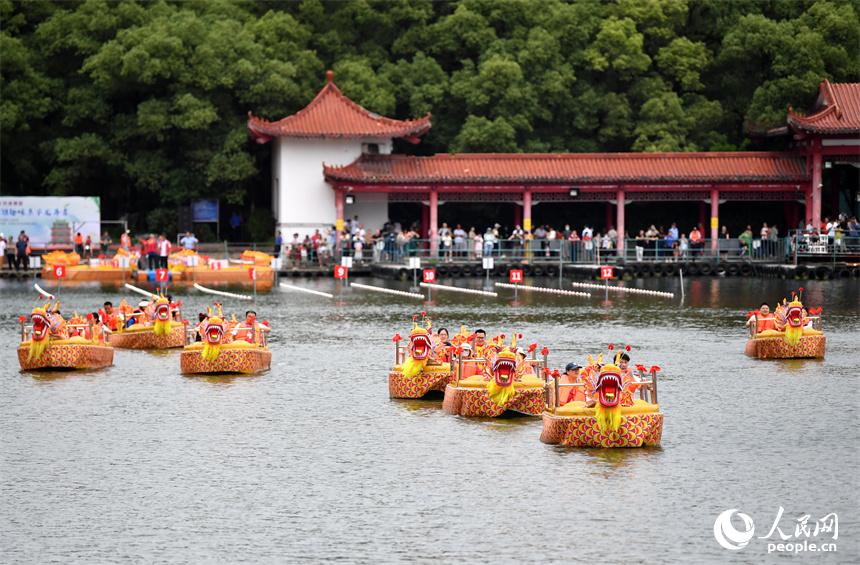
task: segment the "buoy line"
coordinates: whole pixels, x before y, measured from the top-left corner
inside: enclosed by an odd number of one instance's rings
[[[496,282],[495,286],[506,288],[528,290],[526,291],[540,292],[552,294],[586,297],[588,298],[592,297],[590,293],[563,290],[544,287],[540,287],[521,285],[517,285],[506,283]]]

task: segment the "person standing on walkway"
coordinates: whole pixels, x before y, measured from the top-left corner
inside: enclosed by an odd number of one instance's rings
[[[7,245],[6,240],[4,234],[0,233],[0,268],[2,268],[2,264],[6,254]]]
[[[24,266],[25,271],[28,267],[29,246],[28,239],[22,230],[16,243],[17,254],[16,271],[20,271],[20,266]]]
[[[74,237],[74,251],[82,258],[84,253],[83,248],[83,240],[82,236],[79,231]]]
[[[196,251],[197,249],[198,240],[190,231],[186,231],[186,235],[180,239],[180,245],[182,245],[185,250],[192,250]]]
[[[129,234],[130,230],[126,229],[124,233],[121,236],[121,248],[129,253],[131,249],[131,242]]]
[[[169,241],[163,233],[159,237],[159,264],[160,268],[164,269],[168,269],[168,258],[170,253],[171,245]]]
[[[158,246],[154,234],[150,234],[150,236],[144,243],[144,247],[146,251],[147,259],[147,264],[148,270],[154,270],[157,268],[158,258]]]

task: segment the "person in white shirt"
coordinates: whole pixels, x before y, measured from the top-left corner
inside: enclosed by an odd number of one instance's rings
[[[5,259],[7,245],[4,234],[0,232],[0,268],[2,268],[2,264]]]
[[[483,237],[483,257],[491,257],[494,243],[494,237],[492,231],[492,229],[488,227]]]
[[[584,253],[586,260],[590,260],[593,256],[593,248],[594,246],[592,241],[593,235],[593,230],[586,224],[581,233],[581,238],[583,243]]]
[[[466,250],[466,240],[467,234],[462,228],[461,224],[457,224],[456,228],[453,232],[453,241],[454,247],[458,257],[464,255]]]
[[[168,269],[168,257],[170,253],[171,244],[164,234],[159,235],[159,258],[160,268],[164,269]]]

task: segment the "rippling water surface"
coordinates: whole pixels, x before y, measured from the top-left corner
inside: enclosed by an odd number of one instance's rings
[[[272,370],[256,376],[206,378],[179,374],[179,351],[153,352],[117,350],[112,368],[74,373],[21,373],[14,351],[20,337],[16,317],[31,310],[36,295],[26,283],[0,282],[3,392],[0,396],[0,563],[156,563],[420,562],[757,563],[768,561],[855,563],[860,561],[858,391],[860,284],[856,281],[804,281],[806,306],[823,306],[828,355],[824,360],[768,361],[744,357],[744,314],[766,298],[771,304],[797,287],[794,281],[710,278],[687,281],[686,300],[596,293],[589,299],[520,293],[521,306],[511,307],[512,292],[500,289],[499,299],[434,292],[435,305],[424,307],[416,300],[345,289],[342,303],[289,290],[260,295],[255,310],[272,324]],[[540,443],[541,418],[471,419],[444,414],[440,401],[389,400],[386,377],[393,360],[392,335],[410,331],[411,315],[427,308],[436,327],[486,329],[494,333],[522,332],[526,342],[548,346],[553,368],[603,350],[607,343],[632,345],[634,362],[663,367],[658,385],[665,424],[660,448],[614,450],[564,448]],[[753,538],[741,551],[724,550],[714,539],[714,519],[725,510],[737,509],[754,519],[756,537],[768,534],[781,506],[785,509],[778,527],[794,541],[796,520],[809,513],[810,523],[831,513],[838,514],[838,541],[823,533],[809,540],[837,543],[836,553],[767,554],[768,539]],[[106,299],[135,298],[114,288],[95,285],[62,289],[64,310],[93,311]],[[176,290],[188,319],[211,303],[211,296]],[[627,285],[678,292],[677,282],[652,279]],[[300,280],[294,284],[336,293],[333,281]],[[366,278],[362,282],[406,290],[407,284]],[[224,298],[226,312],[241,314],[245,305]],[[457,280],[478,289],[481,281]]]

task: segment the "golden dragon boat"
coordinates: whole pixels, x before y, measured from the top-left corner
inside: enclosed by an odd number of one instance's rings
[[[826,339],[821,329],[821,308],[812,308],[808,312],[804,309],[800,295],[792,294],[794,299],[790,302],[784,299],[775,309],[773,319],[774,329],[765,329],[760,332],[760,312],[756,310],[748,315],[754,319],[750,326],[750,337],[745,348],[745,355],[759,358],[774,359],[823,358],[825,354]]]
[[[476,358],[463,358],[463,348],[455,348],[453,352],[457,357],[457,370],[453,382],[446,387],[442,408],[449,413],[465,416],[497,417],[508,411],[539,417],[545,405],[546,380],[538,377],[546,366],[547,349],[542,350],[543,360],[526,357],[526,350],[516,348],[516,334],[512,338],[510,346],[502,346],[503,335],[478,351]],[[528,352],[533,353],[536,345],[532,345]],[[468,370],[469,363],[477,365]]]
[[[430,334],[431,323],[428,318],[424,329],[416,323],[417,316],[413,316],[414,327],[405,347],[400,345],[402,338],[398,333],[393,339],[395,343],[395,365],[389,373],[389,398],[412,399],[423,398],[432,392],[443,393],[453,376],[450,364],[443,359],[446,354],[445,345],[439,341],[438,337]]]
[[[268,325],[264,321],[264,326],[249,328],[254,337],[252,342],[240,339],[230,341],[231,328],[236,326],[235,322],[229,322],[222,317],[219,304],[218,315],[211,315],[196,329],[190,331],[188,335],[199,332],[203,340],[185,345],[181,354],[181,372],[193,374],[228,373],[249,374],[270,369],[272,356],[267,344]]]
[[[601,364],[602,354],[595,363],[589,355],[589,364],[579,382],[560,385],[558,370],[553,373],[554,380],[543,415],[543,427],[540,439],[544,443],[564,446],[609,448],[655,446],[660,444],[662,434],[663,418],[657,399],[657,372],[661,369],[653,365],[648,371],[652,381],[644,382],[645,366],[637,365],[639,381],[634,381],[615,364]],[[566,387],[577,387],[586,389],[588,396],[595,399],[591,402],[576,400],[559,405],[560,389]],[[638,389],[639,398],[633,398],[634,389]]]
[[[70,370],[99,368],[112,365],[114,350],[104,339],[105,334],[109,337],[109,333],[88,314],[86,320],[79,318],[76,313],[67,323],[59,313],[59,300],[52,310],[49,303],[42,307],[34,308],[30,315],[31,324],[27,326],[27,316],[22,316],[18,319],[21,324],[21,343],[17,349],[17,355],[22,370]]]
[[[167,298],[162,295],[157,297],[153,295],[152,300],[141,313],[135,314],[131,312],[132,308],[128,306],[125,301],[118,307],[121,318],[116,332],[111,335],[110,342],[113,347],[125,349],[161,349],[178,348],[184,346],[186,342],[185,329],[187,324],[175,321],[173,317],[175,312],[181,320],[181,302],[177,303],[176,307],[172,308]],[[137,317],[136,323],[128,328],[124,327],[124,319],[133,316]]]

